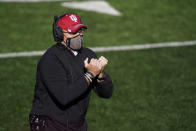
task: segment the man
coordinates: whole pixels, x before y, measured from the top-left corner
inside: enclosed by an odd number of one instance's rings
[[[109,61],[106,58],[102,56],[98,59],[93,51],[87,48],[82,47],[83,30],[88,28],[81,23],[80,17],[75,14],[63,14],[65,15],[55,17],[53,25],[53,32],[54,40],[58,43],[47,50],[40,60],[37,66],[36,83],[35,88],[35,92],[32,109],[29,118],[31,131],[87,131],[87,126],[85,118],[89,102],[91,89],[97,93],[97,95],[103,98],[109,98],[112,96],[113,88],[112,80],[110,78],[104,71],[104,69]]]

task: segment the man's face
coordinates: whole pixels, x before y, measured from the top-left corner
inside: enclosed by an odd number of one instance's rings
[[[65,32],[67,31],[63,30],[64,38],[64,39],[61,43],[66,46],[72,49],[73,50],[77,51],[81,49],[83,41],[83,36],[82,38],[83,34],[83,30],[81,29],[80,28],[77,32],[73,33]]]

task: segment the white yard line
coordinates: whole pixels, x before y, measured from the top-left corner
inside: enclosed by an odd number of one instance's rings
[[[117,51],[134,50],[140,50],[156,48],[171,47],[187,46],[191,46],[196,45],[196,41],[186,41],[182,42],[172,42],[162,43],[146,44],[130,45],[115,46],[101,47],[88,47],[91,48],[93,51],[98,52],[102,52],[113,51]],[[43,51],[38,51],[22,52],[6,53],[0,53],[0,58],[11,58],[16,57],[33,56],[38,56],[43,55],[45,51],[41,50]]]
[[[63,2],[61,5],[64,7],[79,9],[89,11],[93,11],[95,12],[107,14],[116,16],[120,16],[121,14],[118,10],[113,7],[106,1],[102,1],[98,0],[100,1],[85,1],[69,2]]]
[[[171,47],[186,46],[191,46],[196,45],[196,41],[185,41],[183,42],[173,42],[161,43],[145,44],[129,45],[118,46],[104,47],[95,47],[90,49],[92,49],[96,52],[101,52],[112,51],[116,51],[131,50],[138,50],[149,49],[156,48]]]
[[[80,1],[76,1],[60,0],[0,0],[0,2],[51,2],[62,1],[62,4],[60,4],[64,7],[79,9],[89,11],[93,11],[95,12],[107,14],[116,16],[120,16],[121,14],[118,10],[111,6],[107,1],[101,0],[96,0]]]

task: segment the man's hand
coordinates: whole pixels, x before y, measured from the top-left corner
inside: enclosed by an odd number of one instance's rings
[[[104,70],[104,69],[108,63],[108,60],[103,56],[101,56],[98,60],[100,63],[102,67],[101,68],[101,72],[105,71]]]
[[[104,77],[104,70],[108,63],[108,60],[103,56],[101,56],[98,60],[101,64],[102,66],[100,74],[98,75],[98,79],[100,79]],[[98,82],[103,82],[103,80],[98,80]]]
[[[100,61],[96,59],[92,58],[89,64],[88,62],[88,58],[86,58],[84,62],[84,65],[88,72],[93,73],[91,74],[95,77],[100,73],[102,69],[102,65]]]

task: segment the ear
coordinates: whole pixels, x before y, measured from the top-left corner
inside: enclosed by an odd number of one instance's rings
[[[70,46],[70,40],[72,39],[68,38],[65,37],[64,39],[66,42],[66,44],[69,48]]]

